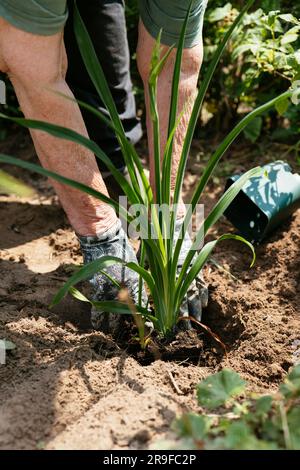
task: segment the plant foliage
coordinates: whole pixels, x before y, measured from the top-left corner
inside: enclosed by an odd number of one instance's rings
[[[242,20],[232,35],[221,63],[223,73],[215,76],[205,104],[206,120],[213,118],[213,129],[221,129],[225,130],[237,120],[239,115],[269,99],[274,98],[288,86],[300,78],[300,10],[299,6],[279,0],[263,0],[258,3],[259,8],[245,14]],[[205,54],[203,73],[205,74],[213,54],[219,42],[241,9],[243,2],[234,0],[225,4],[221,1],[215,0],[208,3],[208,9],[205,19],[205,32],[204,36]],[[274,139],[286,140],[291,137],[297,140],[299,135],[300,110],[286,102],[277,108],[278,114],[274,113],[267,123],[260,118],[252,122],[244,132],[246,138],[253,142],[261,135],[262,130],[267,124]]]
[[[293,367],[276,394],[260,396],[256,394],[246,392],[246,384],[236,372],[228,369],[224,369],[202,381],[197,388],[198,403],[202,410],[201,414],[187,413],[173,422],[173,429],[178,436],[177,440],[159,443],[159,447],[177,449],[194,449],[271,450],[278,450],[282,449],[295,450],[300,450],[300,365]]]
[[[215,168],[228,148],[247,126],[264,113],[288,99],[293,92],[289,90],[263,104],[241,119],[212,154],[204,171],[200,177],[191,201],[191,210],[187,212],[178,240],[174,240],[174,227],[176,215],[171,204],[170,179],[172,160],[172,148],[176,128],[180,119],[177,115],[178,90],[185,31],[188,18],[187,14],[182,30],[177,50],[173,78],[170,110],[168,138],[164,153],[160,156],[160,129],[156,103],[157,85],[157,78],[167,60],[172,48],[162,57],[159,36],[152,56],[149,83],[149,90],[154,141],[154,148],[156,199],[158,206],[164,204],[168,207],[171,223],[169,236],[167,236],[165,219],[160,217],[151,187],[135,149],[128,141],[125,134],[101,66],[98,60],[87,31],[76,7],[74,23],[76,37],[83,60],[96,89],[109,112],[109,119],[85,103],[79,103],[95,114],[114,130],[119,141],[130,176],[130,183],[117,170],[97,144],[72,130],[49,123],[20,118],[1,116],[26,127],[45,131],[58,138],[70,140],[86,147],[105,163],[128,198],[130,204],[140,204],[144,209],[144,222],[148,221],[148,215],[151,214],[153,231],[146,228],[148,236],[141,239],[141,264],[131,262],[126,265],[140,275],[140,291],[144,282],[151,298],[151,308],[140,304],[135,306],[136,314],[152,321],[157,332],[164,336],[173,331],[174,327],[180,318],[180,307],[193,280],[197,277],[217,243],[223,240],[230,238],[246,243],[254,253],[252,245],[237,235],[225,234],[217,239],[206,243],[199,252],[195,249],[203,240],[208,231],[219,219],[245,183],[252,177],[256,177],[262,174],[261,168],[254,168],[242,176],[224,193],[203,222],[195,239],[195,244],[188,253],[178,277],[177,268],[183,238],[203,192]],[[179,199],[192,140],[204,98],[216,68],[230,39],[243,20],[244,16],[255,0],[249,0],[226,31],[213,55],[196,97],[187,129],[178,170],[173,201],[175,206]],[[116,201],[80,183],[56,174],[36,165],[0,154],[0,161],[20,166],[32,170],[83,191],[113,206],[129,224],[134,217]],[[124,263],[123,260],[111,257],[104,257],[82,268],[75,273],[56,295],[53,303],[57,303],[69,291],[74,292],[73,288],[78,282],[90,277],[99,270],[103,270],[111,263]],[[90,302],[103,311],[128,314],[131,310],[125,301],[118,300],[111,302]],[[144,266],[147,257],[148,268]]]

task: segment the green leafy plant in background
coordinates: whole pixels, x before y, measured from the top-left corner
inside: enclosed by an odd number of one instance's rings
[[[229,369],[225,369],[203,380],[197,387],[197,395],[198,403],[201,408],[201,414],[193,413],[187,413],[175,420],[172,427],[177,435],[176,439],[158,443],[157,447],[172,449],[206,449],[261,450],[300,449],[300,364],[290,372],[276,394],[260,396],[246,391],[246,383],[237,373]]]
[[[243,19],[232,35],[225,53],[222,58],[222,73],[215,77],[205,103],[206,119],[212,118],[212,129],[225,130],[229,127],[244,113],[265,101],[276,96],[294,81],[298,80],[300,76],[300,7],[280,0],[262,0],[259,4],[260,8],[244,15]],[[205,56],[203,70],[204,75],[214,52],[220,40],[240,10],[243,3],[236,0],[226,3],[216,0],[210,2],[205,19],[205,32],[204,36]],[[297,141],[299,133],[300,110],[286,102],[277,107],[278,114],[274,113],[265,120],[258,116],[244,131],[245,137],[253,142],[257,140],[264,126],[271,130],[272,139],[285,140],[292,137]]]
[[[115,132],[121,147],[130,177],[130,184],[118,171],[96,143],[69,129],[43,122],[2,116],[26,127],[43,130],[57,137],[79,143],[89,149],[105,163],[126,195],[130,204],[140,204],[144,209],[144,220],[148,222],[148,215],[151,214],[154,235],[150,229],[147,237],[141,239],[141,252],[140,263],[126,263],[127,267],[137,272],[140,277],[140,303],[133,307],[129,302],[119,300],[102,302],[90,301],[74,288],[77,283],[92,276],[96,272],[116,263],[124,263],[123,260],[109,256],[105,256],[79,269],[60,290],[52,303],[58,303],[70,290],[78,299],[87,301],[104,311],[114,312],[120,314],[133,314],[134,318],[152,321],[155,329],[162,337],[172,332],[180,317],[180,307],[191,283],[199,273],[218,242],[230,238],[244,242],[252,249],[254,262],[254,251],[252,245],[239,236],[227,234],[205,244],[200,252],[191,249],[187,255],[179,276],[177,276],[177,265],[184,234],[210,177],[221,158],[232,143],[254,119],[290,97],[293,91],[289,90],[267,102],[251,112],[237,124],[220,144],[210,158],[191,199],[191,211],[188,211],[178,241],[174,240],[175,215],[171,208],[170,178],[172,161],[172,149],[175,131],[180,119],[177,115],[178,87],[185,32],[188,19],[188,14],[185,20],[177,49],[173,79],[169,121],[168,139],[163,155],[160,155],[160,132],[156,104],[157,78],[169,56],[171,49],[161,58],[159,37],[151,61],[152,68],[149,80],[149,92],[151,104],[151,115],[153,126],[156,194],[155,198],[136,151],[126,138],[114,103],[102,70],[85,27],[77,9],[75,9],[75,32],[80,50],[87,69],[96,89],[109,112],[110,118],[105,117],[98,111],[83,103],[79,103],[106,122]],[[173,200],[174,204],[178,202],[183,181],[190,148],[203,100],[217,65],[230,38],[253,2],[249,0],[225,34],[214,54],[196,97],[185,138],[177,176]],[[129,222],[134,221],[134,216],[112,199],[84,185],[30,163],[25,162],[9,156],[0,155],[0,161],[16,165],[32,170],[83,191],[111,205]],[[249,178],[263,174],[259,167],[249,171],[235,182],[219,200],[205,220],[195,240],[197,247],[208,231],[218,220]],[[171,224],[170,237],[166,236],[165,219],[159,216],[154,200],[159,205],[165,204],[169,207]],[[151,307],[142,305],[141,300],[141,289],[145,282],[151,301]],[[139,321],[138,328],[142,345],[145,346],[144,330]],[[145,258],[149,267],[145,268]]]

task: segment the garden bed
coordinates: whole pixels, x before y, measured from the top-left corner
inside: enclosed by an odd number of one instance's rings
[[[205,275],[210,287],[210,302],[202,320],[221,338],[227,348],[227,353],[204,331],[182,333],[165,348],[142,354],[136,349],[90,328],[88,305],[68,297],[51,311],[48,306],[54,294],[81,260],[78,244],[49,185],[43,178],[9,167],[9,171],[35,186],[39,195],[31,200],[0,196],[0,309],[0,337],[14,342],[17,348],[8,355],[6,366],[0,366],[0,448],[98,449],[125,448],[143,448],[151,445],[166,434],[175,415],[188,409],[196,409],[195,386],[201,379],[225,366],[233,368],[245,378],[252,390],[262,392],[275,390],[291,365],[300,360],[300,215],[299,211],[275,232],[267,241],[257,248],[257,263],[249,271],[250,257],[248,249],[241,244],[230,241],[220,244],[213,255],[213,260],[205,269]],[[209,209],[224,185],[224,175],[270,161],[279,149],[275,148],[260,152],[239,147],[229,153],[206,191],[205,208]],[[35,155],[27,135],[18,131],[0,144],[1,152],[34,161]],[[194,157],[185,185],[185,193],[189,194],[201,171],[201,165]],[[223,218],[214,234],[232,231],[232,226]],[[196,155],[199,151],[199,142],[194,149]]]

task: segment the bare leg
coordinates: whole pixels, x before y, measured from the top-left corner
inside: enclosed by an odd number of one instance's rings
[[[184,109],[183,116],[177,129],[174,140],[172,159],[171,190],[174,191],[175,187],[177,172],[183,144],[197,87],[198,77],[203,55],[202,43],[189,49],[185,49],[183,53],[180,82],[179,86],[178,115]],[[140,21],[139,30],[139,38],[137,52],[137,60],[139,69],[144,85],[146,100],[147,121],[150,167],[151,186],[155,191],[154,175],[153,137],[148,92],[148,81],[150,69],[150,58],[155,42]],[[157,101],[160,124],[160,132],[161,156],[163,154],[167,138],[171,92],[172,78],[174,67],[176,50],[172,52],[158,80],[158,88]],[[207,306],[208,296],[208,289],[200,274],[197,279],[191,283],[188,293],[181,306],[180,315],[194,317],[197,321],[201,321],[202,309]],[[192,242],[188,234],[186,234],[182,245],[177,268],[179,273],[187,253],[192,246]],[[178,219],[175,229],[175,236],[179,236],[181,228],[182,218],[185,213],[185,209],[182,198],[180,198],[177,214]],[[183,324],[188,328],[192,327],[190,321],[187,321]],[[162,54],[166,53],[167,47],[162,48]]]
[[[171,190],[174,190],[175,186],[177,171],[185,135],[196,91],[198,77],[203,55],[202,43],[189,49],[184,49],[182,62],[180,86],[179,90],[178,115],[186,105],[185,111],[176,132],[174,142],[172,159]],[[148,81],[150,69],[150,59],[155,43],[155,41],[145,28],[142,22],[139,23],[139,37],[137,51],[137,60],[139,69],[144,85],[146,100],[147,121],[150,167],[150,175],[152,188],[154,188],[154,173],[153,140],[152,127],[150,117],[148,90]],[[158,92],[157,99],[160,124],[161,150],[161,155],[163,155],[167,137],[172,80],[176,51],[173,51],[170,56],[158,80]],[[178,212],[178,217],[183,216],[184,210],[183,208]],[[162,55],[166,52],[167,48],[163,46]]]
[[[72,96],[71,92],[65,81],[67,62],[63,41],[62,33],[51,36],[38,36],[19,30],[0,18],[0,66],[2,71],[7,72],[12,82],[19,100],[22,110],[27,118],[42,120],[70,128],[83,135],[88,136],[79,108],[76,104],[57,95],[52,91],[56,91]],[[62,175],[87,185],[107,195],[107,190],[98,169],[94,155],[89,151],[81,146],[71,142],[53,137],[46,133],[39,131],[31,131],[32,136],[38,155],[43,166]],[[93,235],[103,232],[111,227],[116,221],[116,214],[111,207],[94,198],[79,191],[53,181],[54,186],[61,202],[74,229],[79,235]]]

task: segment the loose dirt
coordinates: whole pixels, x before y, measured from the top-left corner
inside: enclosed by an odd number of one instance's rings
[[[48,182],[41,177],[10,167],[5,169],[29,183],[37,190],[37,195],[29,200],[0,195],[0,336],[15,343],[16,349],[8,354],[6,365],[0,365],[0,449],[137,449],[151,446],[167,433],[175,416],[186,410],[197,410],[195,386],[201,379],[223,367],[232,367],[247,380],[250,388],[258,392],[274,391],[291,366],[300,360],[300,251],[300,211],[296,213],[257,248],[257,263],[249,270],[250,252],[238,242],[225,242],[217,247],[212,260],[205,268],[205,277],[209,284],[210,298],[203,320],[226,344],[227,355],[214,339],[199,327],[196,332],[180,333],[160,355],[138,353],[137,349],[91,329],[88,305],[69,297],[50,310],[48,306],[54,294],[82,260],[77,241]],[[237,170],[243,170],[271,160],[272,152],[262,155],[246,148],[229,152],[209,187],[203,201],[208,211],[225,185],[225,176]],[[0,146],[0,152],[20,157],[29,161],[37,161],[28,135],[16,130]],[[187,198],[198,179],[203,164],[196,161],[201,145],[196,142],[185,184]],[[234,230],[228,221],[223,219],[208,237]]]

